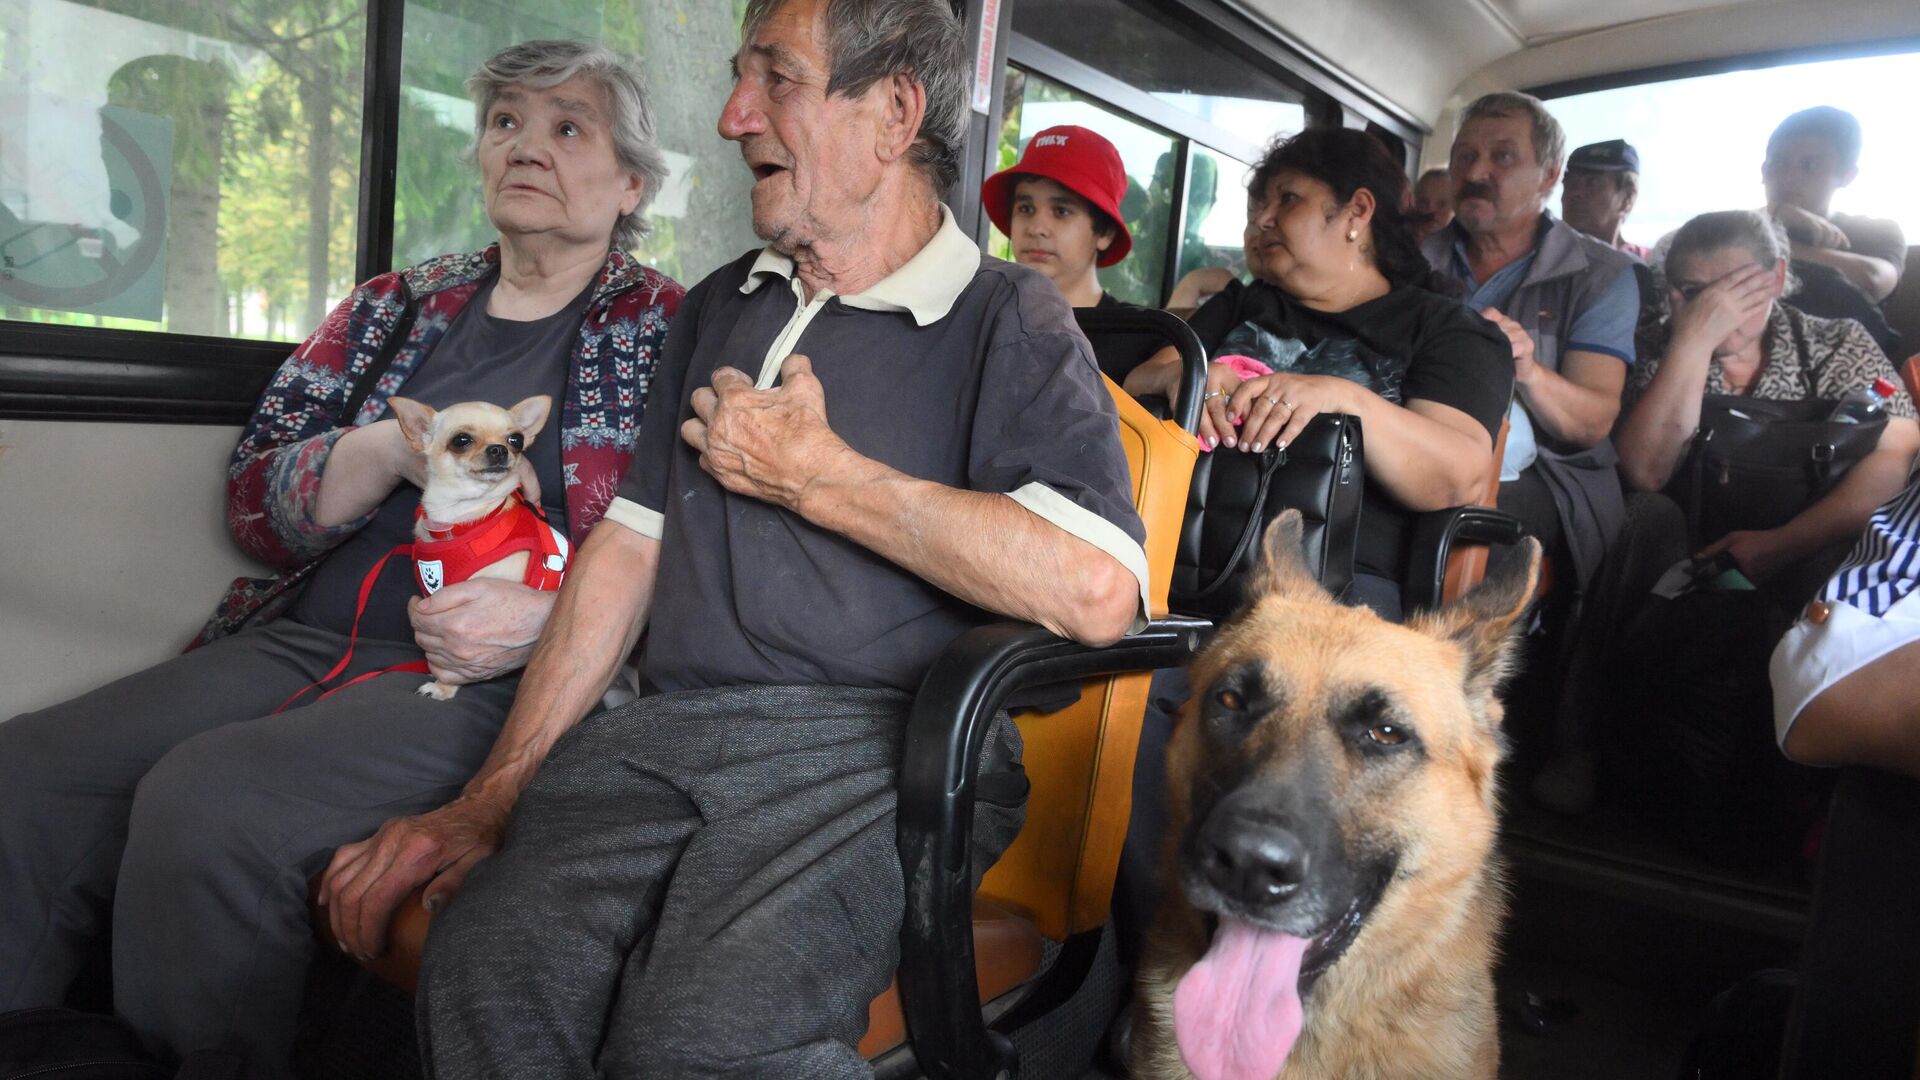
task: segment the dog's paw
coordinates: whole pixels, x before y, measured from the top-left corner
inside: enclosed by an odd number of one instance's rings
[[[440,701],[447,701],[452,699],[458,691],[457,686],[434,682],[429,682],[419,687],[417,693]]]

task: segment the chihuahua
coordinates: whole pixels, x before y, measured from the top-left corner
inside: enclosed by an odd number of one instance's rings
[[[522,494],[523,456],[550,414],[551,398],[544,395],[527,398],[507,409],[483,402],[464,402],[439,411],[403,396],[389,399],[408,443],[426,458],[426,477],[414,530],[413,558],[417,582],[425,595],[472,578],[504,579],[547,590],[558,589],[568,557],[568,542]],[[436,681],[421,686],[418,693],[444,701],[452,698],[458,687]]]

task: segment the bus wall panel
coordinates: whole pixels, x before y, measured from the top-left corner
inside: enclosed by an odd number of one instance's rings
[[[47,706],[177,654],[199,629],[233,577],[266,573],[238,551],[224,526],[224,469],[239,432],[232,427],[0,420],[0,600],[0,719]]]

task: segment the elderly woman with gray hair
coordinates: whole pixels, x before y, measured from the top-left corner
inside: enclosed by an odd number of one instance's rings
[[[356,288],[272,378],[228,466],[229,518],[236,541],[277,575],[236,584],[192,652],[71,701],[0,725],[0,1010],[59,1005],[92,949],[111,930],[114,1004],[150,1047],[170,1058],[210,1049],[244,1056],[249,1077],[284,1077],[313,938],[306,915],[308,878],[330,865],[325,894],[337,898],[364,870],[365,838],[390,817],[439,807],[480,766],[506,716],[527,657],[553,606],[554,594],[509,581],[465,581],[418,598],[409,561],[385,556],[411,539],[425,466],[387,407],[397,391],[436,408],[474,399],[508,405],[541,394],[555,403],[522,459],[522,488],[576,544],[599,522],[631,458],[650,373],[683,290],[621,250],[645,234],[644,210],[666,175],[645,90],[630,64],[602,46],[549,40],[513,46],[485,61],[468,83],[476,105],[473,155],[498,244],[380,276]],[[469,685],[445,703],[415,693],[428,680]]]

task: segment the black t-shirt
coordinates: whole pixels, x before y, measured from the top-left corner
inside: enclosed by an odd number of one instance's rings
[[[400,390],[401,395],[438,409],[469,401],[487,401],[507,408],[530,396],[545,394],[554,398],[548,418],[526,452],[540,481],[543,506],[553,527],[567,531],[559,432],[571,358],[591,292],[591,285],[559,312],[537,321],[508,321],[485,312],[494,282],[489,278],[464,307],[438,343]],[[352,630],[358,591],[373,565],[396,546],[411,542],[420,490],[404,482],[382,504],[371,521],[326,557],[289,613],[296,621],[345,635]],[[408,558],[395,555],[383,569],[359,624],[360,638],[411,642],[414,637],[405,602],[419,592]],[[381,418],[393,415],[389,406]]]
[[[1422,400],[1450,406],[1470,415],[1495,437],[1511,403],[1513,371],[1510,343],[1498,329],[1458,300],[1407,285],[1338,314],[1307,309],[1267,281],[1233,282],[1194,313],[1190,323],[1212,357],[1237,353],[1261,361],[1277,372],[1338,376],[1357,382],[1396,405]],[[1356,558],[1357,570],[1403,581],[1412,515],[1375,483],[1366,486]]]

